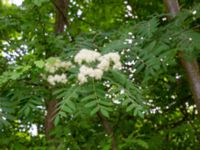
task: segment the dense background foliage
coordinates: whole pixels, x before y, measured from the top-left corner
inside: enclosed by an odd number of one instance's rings
[[[126,150],[131,149],[135,150],[148,149],[152,150],[171,149],[198,149],[200,145],[200,122],[197,111],[187,79],[178,57],[180,51],[185,53],[185,60],[192,61],[195,57],[200,63],[200,26],[200,5],[198,0],[179,0],[181,10],[174,19],[169,20],[170,15],[167,11],[163,2],[154,0],[69,0],[67,4],[67,14],[64,18],[66,24],[63,32],[55,34],[56,10],[54,0],[24,0],[20,7],[5,0],[0,2],[0,149],[4,150],[9,149],[42,149],[66,149],[70,150],[99,149],[107,150],[112,148],[113,140],[118,149]],[[97,51],[103,55],[112,52],[117,52],[121,55],[122,70],[109,69],[105,72],[101,80],[90,79],[86,84],[78,84],[77,77],[80,66],[74,62],[74,56],[83,48]],[[68,83],[51,86],[43,77],[48,74],[45,70],[45,62],[55,63],[55,57],[65,62],[70,61],[75,65],[68,70],[60,70],[56,73],[67,73]],[[58,101],[53,121],[55,126],[49,134],[45,133],[45,117],[48,112],[47,107],[50,100]],[[97,64],[89,64],[94,66]]]

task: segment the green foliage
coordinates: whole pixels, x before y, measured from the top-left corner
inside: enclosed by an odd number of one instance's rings
[[[32,0],[32,1],[35,5],[40,6],[45,2],[48,2],[50,0]]]
[[[1,101],[0,106],[1,110],[0,115],[0,127],[3,128],[1,127],[5,125],[6,126],[10,125],[9,122],[14,120],[15,118],[13,114],[15,111],[14,107],[17,105],[13,102],[9,102],[6,98],[1,97],[0,100]]]
[[[64,32],[58,35],[54,33],[55,11],[54,4],[49,0],[24,0],[22,6],[11,5],[0,2],[0,149],[70,149],[74,150],[91,149],[101,149],[106,150],[111,149],[113,135],[119,149],[151,150],[170,149],[199,149],[199,138],[200,130],[197,112],[182,69],[180,64],[177,60],[178,52],[182,51],[186,53],[186,59],[200,58],[199,32],[200,8],[199,1],[181,1],[182,11],[172,20],[168,22],[167,18],[171,14],[163,14],[164,4],[155,0],[148,1],[142,0],[127,1],[117,0],[79,0],[69,1],[68,8],[68,24]],[[45,71],[45,63],[54,64],[57,59],[75,64],[74,57],[82,48],[92,49],[104,54],[111,52],[119,52],[123,66],[120,70],[111,69],[103,73],[102,80],[95,80],[89,77],[87,83],[79,84],[77,77],[79,66],[74,64],[72,68],[56,70],[58,74],[62,73],[67,75],[68,82],[51,86],[45,78],[53,73]],[[52,99],[58,101],[57,108],[53,119],[55,126],[51,133],[55,139],[51,141],[45,139],[45,120],[47,105]],[[98,116],[99,112],[114,131],[112,137],[106,129],[105,124]],[[30,132],[32,124],[37,126],[38,134],[33,136]]]
[[[0,77],[0,86],[1,86],[11,80],[16,80],[20,78],[23,74],[29,70],[31,66],[27,66],[29,65],[25,66],[19,66],[14,69],[16,70],[9,71],[5,71]]]
[[[53,94],[56,95],[56,99],[61,99],[61,102],[59,104],[58,111],[57,115],[55,119],[55,124],[59,124],[58,123],[60,119],[60,118],[67,117],[67,114],[65,113],[73,113],[76,109],[74,101],[78,98],[77,92],[78,90],[78,88],[74,86],[70,87],[72,88],[63,88],[55,91]]]

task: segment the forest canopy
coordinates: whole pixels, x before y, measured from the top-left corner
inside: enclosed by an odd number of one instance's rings
[[[1,0],[0,5],[0,149],[5,150],[52,150],[111,150],[172,150],[176,149],[193,150],[199,149],[200,143],[200,73],[199,69],[200,61],[200,4],[199,0],[100,0]]]

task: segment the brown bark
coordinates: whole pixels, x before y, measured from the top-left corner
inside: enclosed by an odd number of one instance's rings
[[[112,150],[117,150],[117,146],[116,142],[112,128],[111,128],[109,123],[107,119],[99,112],[97,114],[101,121],[105,129],[107,134],[112,138]]]
[[[179,11],[180,10],[179,5],[177,0],[163,0],[167,9],[167,11],[173,16],[171,17],[175,17]]]
[[[180,52],[179,55],[181,63],[186,73],[188,80],[190,84],[191,89],[195,102],[197,106],[198,111],[200,114],[200,74],[198,62],[197,63],[196,59],[189,61],[184,59],[184,57],[185,57],[183,52]]]
[[[67,0],[52,0],[53,5],[54,4],[56,11],[55,29],[55,33],[58,34],[64,32],[64,29],[66,24],[66,20],[67,4]],[[47,114],[45,120],[45,133],[48,140],[54,139],[53,138],[53,137],[49,135],[50,131],[54,128],[54,125],[53,120],[56,113],[58,101],[56,100],[51,100],[49,101],[48,101],[46,106],[47,108]]]
[[[199,67],[198,63],[196,59],[190,60],[185,59],[185,55],[187,55],[183,52],[179,52],[179,56],[178,54],[181,63],[184,69],[187,76],[188,81],[190,85],[191,90],[193,95],[193,97],[197,106],[198,113],[200,116],[200,74]],[[163,0],[168,11],[169,12],[172,14],[172,18],[173,16],[174,18],[179,11],[179,5],[177,0]]]
[[[65,25],[68,25],[67,17],[66,12],[67,14],[67,0],[56,0],[54,1],[53,2],[53,3],[56,9],[56,16],[55,29],[55,33],[60,33],[64,32]]]
[[[56,113],[57,106],[57,102],[56,100],[52,100],[48,102],[47,103],[47,114],[45,120],[45,133],[48,140],[54,139],[53,138],[53,137],[49,135],[49,132],[52,131],[50,130],[54,128],[53,119]]]

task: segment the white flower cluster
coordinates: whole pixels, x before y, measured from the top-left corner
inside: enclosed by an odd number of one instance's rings
[[[122,65],[120,61],[120,55],[117,53],[110,53],[106,54],[98,58],[98,59],[100,62],[97,66],[97,68],[102,69],[100,70],[106,71],[108,70],[112,62],[113,64],[113,69],[121,69]]]
[[[89,63],[97,61],[100,63],[96,65],[98,66],[95,68],[88,67],[84,65],[81,66],[80,69],[78,76],[78,79],[80,83],[81,84],[85,83],[89,80],[86,78],[90,77],[93,78],[97,80],[99,80],[102,78],[103,74],[103,72],[109,70],[109,69],[113,64],[113,69],[121,69],[122,65],[120,61],[120,56],[118,53],[114,53],[114,52],[103,55],[102,55],[99,53],[91,50],[83,49],[74,57],[74,61],[80,65],[84,62]]]
[[[47,72],[54,73],[61,68],[65,69],[65,70],[69,69],[72,65],[72,63],[70,62],[66,62],[62,61],[58,58],[50,58],[45,65],[45,69]]]
[[[47,80],[50,84],[54,86],[55,85],[57,84],[55,83],[63,83],[63,84],[67,83],[67,79],[66,74],[60,74],[62,75],[55,74],[57,75],[52,76],[54,75],[49,75],[47,79]]]
[[[62,61],[58,58],[49,58],[46,63],[45,66],[45,70],[50,73],[52,73],[50,74],[54,73],[60,69],[62,69],[66,70],[70,68],[71,66],[72,68],[72,63],[70,62],[66,62]],[[57,84],[55,83],[63,83],[63,84],[67,83],[67,75],[63,73],[64,74],[59,75],[59,74],[52,75],[48,75],[47,80],[49,83],[50,84],[54,86],[55,85]]]
[[[83,49],[79,51],[74,58],[74,62],[75,62],[80,65],[81,65],[80,68],[78,76],[78,80],[80,84],[82,84],[87,82],[89,77],[92,78],[96,79],[94,80],[99,80],[102,78],[104,71],[108,71],[112,66],[112,69],[121,69],[122,65],[120,61],[120,55],[117,53],[112,52],[104,55],[102,55],[98,52],[86,49]],[[58,58],[54,58],[49,58],[46,63],[45,66],[46,73],[47,72],[51,74],[47,76],[46,79],[50,84],[54,86],[55,85],[58,83],[63,83],[63,84],[67,83],[67,75],[63,73],[64,74],[58,75],[60,74],[55,74],[57,70],[58,71],[65,71],[72,67],[72,63],[70,62],[66,62],[62,61]],[[84,62],[88,64],[93,62],[97,63],[97,66],[93,68],[85,65],[83,64]]]
[[[84,65],[83,64],[80,68],[80,71],[78,75],[78,79],[80,83],[81,84],[82,84],[88,81],[87,78],[88,77],[95,78],[97,80],[101,79],[103,74],[103,71],[100,69],[94,69],[90,67],[88,67]]]
[[[84,62],[90,63],[93,62],[94,62],[102,55],[98,52],[93,51],[86,49],[81,49],[83,50],[79,51],[79,54],[78,52],[74,58],[74,61],[80,65],[81,64]]]

